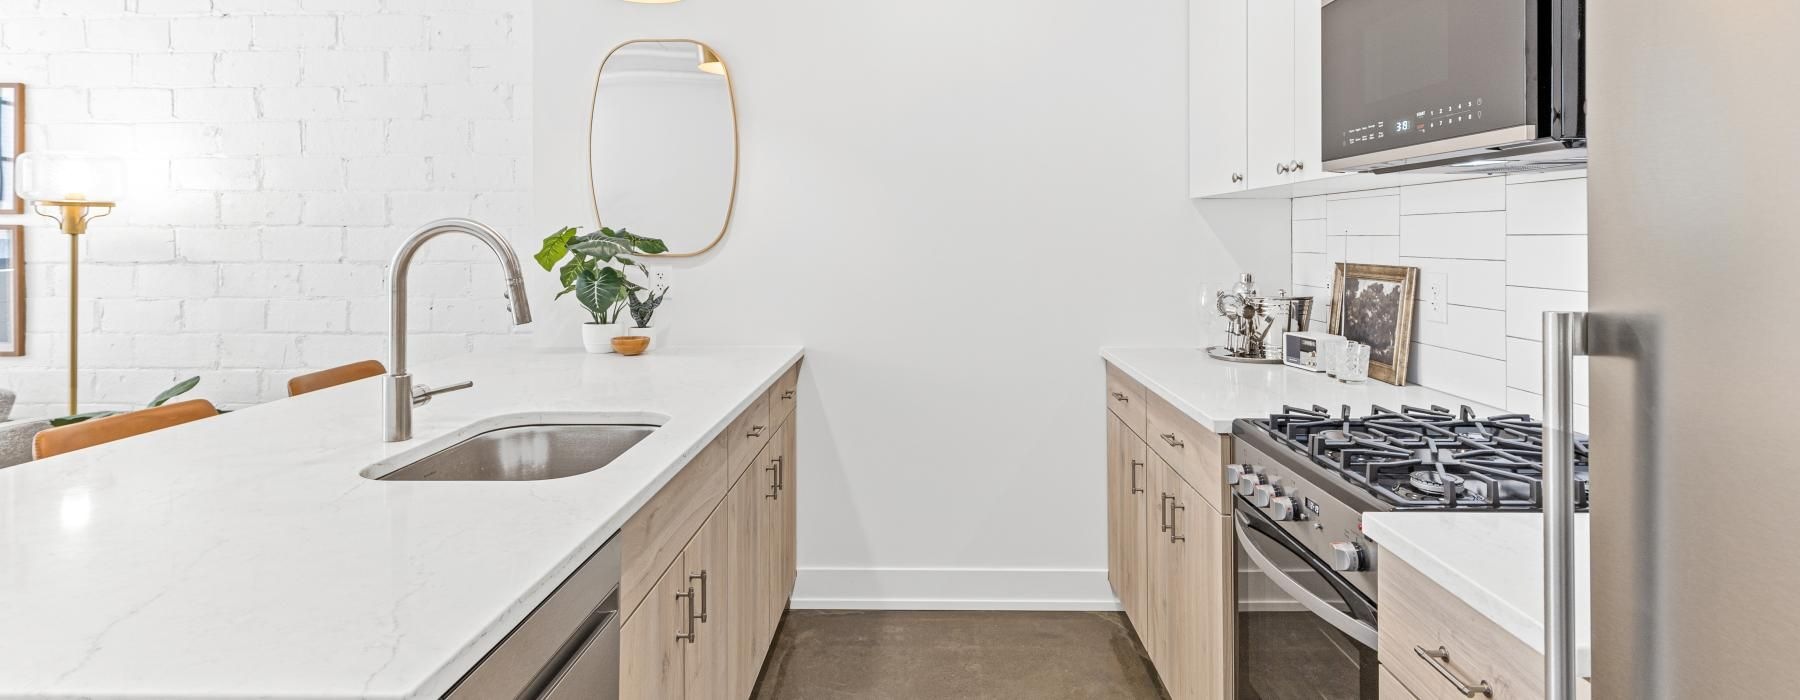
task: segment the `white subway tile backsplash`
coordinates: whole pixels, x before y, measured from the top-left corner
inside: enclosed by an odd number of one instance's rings
[[[1473,212],[1406,216],[1400,218],[1401,254],[1410,257],[1504,260],[1506,256],[1505,216],[1504,212]]]
[[[1507,287],[1507,332],[1509,336],[1530,340],[1542,340],[1542,314],[1547,311],[1585,311],[1587,307],[1587,296],[1585,292],[1517,287]]]
[[[1420,312],[1415,321],[1411,381],[1492,406],[1540,415],[1538,339],[1541,313],[1546,310],[1578,310],[1586,307],[1585,172],[1574,171],[1524,176],[1474,177],[1452,181],[1421,177],[1394,188],[1293,199],[1295,282],[1298,293],[1315,295],[1314,327],[1324,331],[1329,316],[1332,264],[1340,262],[1406,265],[1446,279],[1446,322],[1427,321]],[[1586,426],[1585,408],[1579,408],[1578,425]],[[1586,383],[1585,363],[1581,363],[1578,380]],[[1585,383],[1577,400],[1587,402]]]
[[[1404,215],[1449,213],[1504,210],[1507,206],[1507,193],[1504,179],[1490,177],[1475,179],[1402,187],[1400,213]]]
[[[1336,236],[1391,236],[1399,234],[1399,195],[1384,196],[1328,201],[1327,206],[1328,235]]]
[[[1543,385],[1542,362],[1542,342],[1513,338],[1507,338],[1507,387],[1541,394]],[[1574,365],[1574,384],[1573,391],[1575,404],[1589,405],[1589,363],[1587,357],[1576,357]]]
[[[1512,185],[1508,186],[1507,230],[1510,235],[1582,235],[1587,233],[1586,179],[1576,180],[1560,180]]]
[[[1585,291],[1587,287],[1587,236],[1509,236],[1508,241],[1508,285],[1551,289]]]

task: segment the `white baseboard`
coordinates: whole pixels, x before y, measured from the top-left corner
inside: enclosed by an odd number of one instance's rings
[[[1041,611],[1115,611],[1121,609],[1111,590],[1104,570],[872,568],[801,568],[791,606],[797,609],[897,610],[1018,610]]]

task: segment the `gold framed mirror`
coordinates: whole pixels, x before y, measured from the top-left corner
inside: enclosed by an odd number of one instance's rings
[[[635,39],[609,50],[596,72],[590,108],[587,151],[590,202],[596,224],[664,240],[670,251],[654,257],[693,257],[709,251],[723,239],[731,224],[738,178],[738,132],[734,89],[727,66],[712,47],[692,39]]]

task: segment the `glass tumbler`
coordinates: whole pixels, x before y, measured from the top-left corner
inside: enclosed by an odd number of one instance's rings
[[[1341,361],[1337,368],[1337,377],[1339,381],[1350,383],[1360,383],[1367,380],[1370,357],[1370,348],[1366,344],[1351,341],[1345,343]]]

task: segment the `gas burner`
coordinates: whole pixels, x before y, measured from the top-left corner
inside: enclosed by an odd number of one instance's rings
[[[1463,491],[1464,479],[1455,475],[1433,471],[1413,471],[1409,477],[1409,482],[1412,487],[1421,492],[1432,495],[1443,495],[1447,490],[1459,492]]]
[[[1468,406],[1458,408],[1402,406],[1398,411],[1376,406],[1366,415],[1353,416],[1348,405],[1335,412],[1320,406],[1305,408],[1286,406],[1282,412],[1254,422],[1279,443],[1397,508],[1446,509],[1541,510],[1542,425],[1525,414],[1507,414],[1478,418]],[[1585,510],[1587,503],[1587,440],[1576,439],[1576,508]]]

